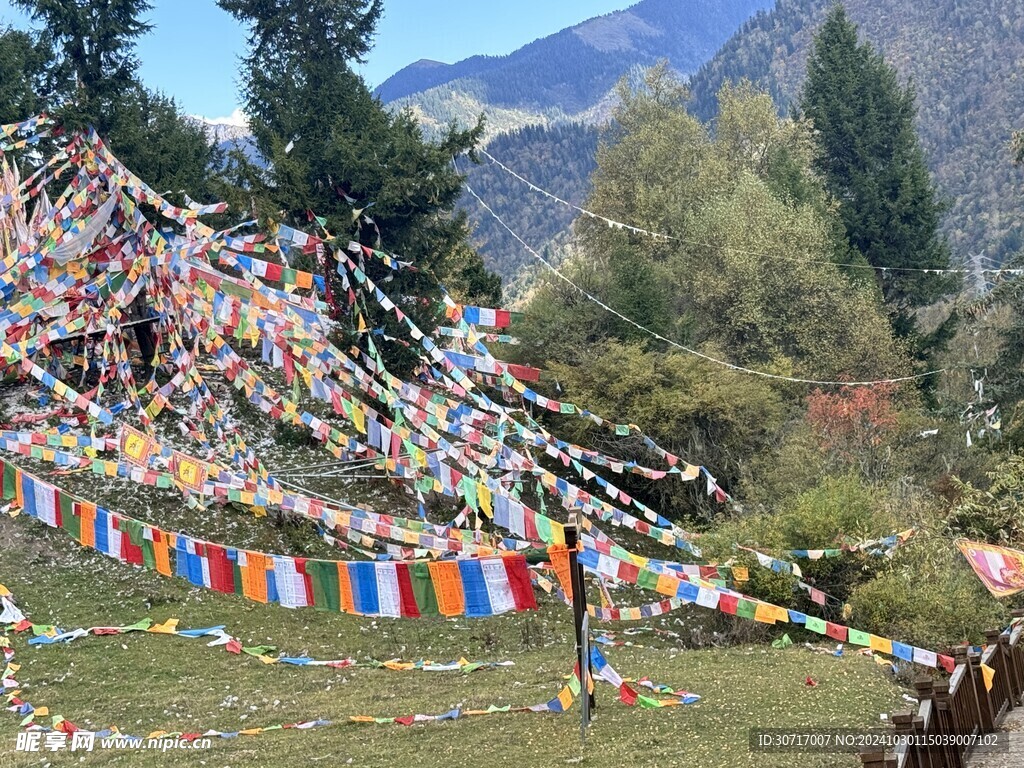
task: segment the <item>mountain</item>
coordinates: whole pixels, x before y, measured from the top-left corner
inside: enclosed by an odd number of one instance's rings
[[[450,65],[423,59],[402,69],[375,89],[382,102],[411,107],[428,127],[441,126],[454,119],[463,124],[473,123],[481,112],[486,112],[491,133],[530,124],[544,124],[574,120],[593,122],[607,115],[610,94],[616,82],[633,68],[648,66],[665,57],[681,74],[690,74],[709,59],[739,26],[755,12],[773,5],[774,0],[643,0],[627,9],[599,16],[529,44],[505,56],[475,56]]]
[[[620,79],[664,59],[681,75],[693,74],[754,13],[772,6],[775,0],[643,0],[625,10],[599,16],[529,44],[505,56],[476,56],[451,64],[424,59],[407,66],[376,88],[377,97],[396,108],[410,107],[430,134],[454,120],[463,125],[473,124],[481,113],[486,114],[488,150],[499,160],[565,200],[582,205],[589,191],[589,176],[594,167],[598,132],[593,126],[606,121],[614,104],[614,87]],[[545,199],[486,160],[478,167],[463,166],[470,184],[506,222],[532,246],[557,260],[570,240],[570,225],[575,217],[571,209]],[[503,276],[510,300],[526,291],[537,262],[467,194],[461,203],[476,225],[476,242],[489,267]]]
[[[1024,4],[1018,0],[919,0],[913,4],[897,0],[843,0],[849,16],[860,26],[861,36],[873,43],[915,88],[919,110],[917,125],[936,182],[951,204],[944,223],[956,256],[966,261],[969,255],[982,252],[989,263],[1001,263],[1024,244],[1024,171],[1013,166],[1009,143],[1012,131],[1024,127]],[[755,15],[692,77],[693,111],[702,118],[712,119],[717,108],[715,96],[723,81],[746,78],[770,90],[783,111],[791,106],[802,84],[809,46],[814,32],[824,17],[832,0],[780,0],[772,12]]]
[[[250,133],[247,119],[240,109],[236,109],[230,116],[221,118],[208,118],[197,115],[190,115],[189,119],[194,123],[202,127],[210,143],[222,144],[226,142],[232,142],[249,137]]]

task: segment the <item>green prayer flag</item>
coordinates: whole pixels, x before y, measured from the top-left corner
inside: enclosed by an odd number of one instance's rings
[[[856,629],[850,628],[848,631],[848,641],[852,644],[864,646],[870,646],[870,634]]]
[[[5,462],[3,470],[3,500],[7,501],[15,498],[16,494],[16,467]]]
[[[826,634],[826,622],[822,619],[810,616],[806,616],[806,628],[819,634]]]
[[[241,596],[244,596],[244,588],[241,568],[239,564],[237,558],[233,562],[233,572],[234,594]]]
[[[550,518],[543,515],[535,515],[535,523],[538,535],[541,541],[547,544],[554,544]]]
[[[337,564],[333,562],[309,560],[306,564],[307,573],[310,575],[313,589],[313,605],[317,608],[334,611],[340,611],[340,590]]]
[[[646,569],[640,569],[638,573],[636,584],[641,588],[652,589],[656,589],[658,582],[658,574]]]
[[[409,564],[410,579],[415,600],[421,616],[439,616],[437,599],[427,563],[420,563]]]
[[[458,485],[459,490],[461,491],[467,504],[472,508],[474,512],[479,512],[476,485],[475,481],[471,478],[467,476],[463,476]]]
[[[74,514],[74,499],[65,493],[61,492],[59,498],[61,513],[61,519],[62,527],[77,541],[81,541],[81,518]]]
[[[751,619],[755,617],[757,603],[743,599],[738,599],[736,615],[744,618]]]
[[[579,696],[581,689],[581,683],[579,678],[574,674],[569,678],[568,682],[568,686],[570,690],[574,696]]]
[[[246,647],[242,647],[242,652],[252,656],[257,657],[266,655],[270,652],[276,650],[276,647],[271,645],[258,645],[260,646]]]
[[[145,618],[133,624],[118,628],[123,632],[140,631],[147,631],[152,625],[152,619],[148,618]]]

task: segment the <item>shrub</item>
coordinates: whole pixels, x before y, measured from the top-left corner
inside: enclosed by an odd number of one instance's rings
[[[922,647],[941,651],[958,642],[983,642],[983,630],[1004,626],[1008,619],[1007,610],[988,593],[949,539],[921,533],[903,549],[888,571],[853,590],[850,601],[858,628]]]

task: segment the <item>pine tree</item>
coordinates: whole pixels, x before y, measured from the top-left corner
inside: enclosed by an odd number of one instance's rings
[[[210,145],[201,126],[186,117],[171,98],[148,90],[135,75],[140,64],[135,52],[136,40],[153,28],[141,17],[153,7],[147,0],[13,0],[16,5],[45,27],[36,44],[42,50],[52,50],[51,58],[40,75],[48,90],[37,87],[33,110],[49,110],[68,127],[81,128],[92,126],[131,170],[157,189],[187,187],[188,192],[199,199],[206,197],[209,178],[221,161],[217,148]]]
[[[134,48],[136,40],[153,27],[140,18],[152,8],[148,0],[14,0],[14,4],[31,15],[35,21],[42,22],[56,44],[58,54],[52,66],[52,72],[64,81],[70,97],[63,111],[63,119],[68,122],[92,125],[102,135],[106,135],[116,115],[116,106],[128,88],[136,84],[135,73],[139,64]]]
[[[802,112],[813,121],[821,153],[816,163],[839,206],[849,243],[875,267],[920,270],[949,268],[950,254],[948,245],[938,229],[945,208],[932,183],[913,123],[916,109],[913,86],[901,86],[895,69],[868,43],[859,43],[857,28],[848,18],[842,5],[836,5],[815,37],[801,100]],[[957,289],[958,281],[950,276],[922,272],[878,270],[882,295],[890,309],[894,329],[899,336],[908,337],[916,335],[914,311]],[[919,349],[926,344],[918,338]]]
[[[435,142],[427,142],[411,112],[388,113],[350,66],[368,51],[382,7],[380,0],[284,0],[269,4],[259,0],[219,0],[219,5],[249,27],[248,52],[242,65],[242,90],[255,144],[266,165],[266,170],[233,158],[256,212],[296,226],[310,226],[313,214],[326,220],[326,229],[344,243],[353,238],[413,260],[420,271],[400,270],[386,286],[394,296],[436,296],[436,280],[441,280],[464,300],[494,302],[500,297],[500,280],[483,269],[478,256],[467,246],[468,230],[464,215],[451,215],[462,189],[462,178],[452,167],[452,157],[472,149],[482,132],[482,123],[467,131],[451,127]],[[436,325],[433,300],[401,307],[425,332]],[[417,361],[413,352],[397,345],[384,354],[396,371]],[[370,323],[396,336],[393,315],[376,315]],[[372,259],[366,265],[374,281],[391,274]],[[327,270],[328,279],[337,280],[333,270]]]
[[[46,74],[47,65],[52,55],[45,36],[12,29],[0,32],[0,123],[17,122],[42,111],[49,89]]]

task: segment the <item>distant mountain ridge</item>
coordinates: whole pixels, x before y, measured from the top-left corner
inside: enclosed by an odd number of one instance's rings
[[[483,110],[492,115],[491,133],[527,125],[575,121],[596,122],[608,114],[601,106],[618,80],[632,69],[649,66],[666,57],[679,73],[689,75],[712,56],[734,31],[755,12],[771,7],[775,0],[642,0],[628,9],[593,18],[528,44],[505,56],[474,56],[451,65],[423,59],[397,72],[378,87],[375,93],[386,103],[412,107],[427,126],[440,126],[453,119],[467,125]]]
[[[683,76],[694,73],[751,15],[773,6],[775,0],[643,0],[626,9],[593,18],[528,44],[505,56],[476,56],[451,64],[421,59],[398,72],[375,89],[379,99],[397,108],[410,107],[430,134],[452,121],[471,126],[482,112],[486,114],[488,147],[494,155],[562,198],[581,205],[586,198],[595,161],[598,125],[607,120],[615,103],[614,86],[623,76],[637,76],[642,69],[664,59]],[[532,246],[557,261],[569,242],[573,211],[538,196],[486,161],[482,166],[462,165],[472,187]],[[536,263],[513,238],[466,194],[461,203],[476,225],[475,240],[489,267],[503,276],[510,300],[527,292]]]

